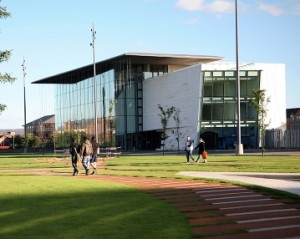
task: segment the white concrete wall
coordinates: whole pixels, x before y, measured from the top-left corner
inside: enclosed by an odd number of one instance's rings
[[[180,141],[180,149],[183,149],[186,138],[189,134],[195,141],[197,136],[197,128],[199,105],[200,79],[201,71],[201,65],[197,65],[169,73],[169,74],[146,80],[143,83],[143,131],[154,130],[158,130],[163,129],[160,122],[159,111],[157,105],[160,104],[165,109],[173,106],[180,109],[180,117],[181,123],[180,134],[181,132]],[[167,133],[169,137],[165,143],[165,149],[176,150],[177,148],[176,133],[172,133],[172,131],[176,131],[176,124],[172,117],[169,120],[168,129]]]
[[[270,102],[268,106],[268,111],[267,116],[268,118],[266,122],[270,121],[269,129],[275,129],[280,128],[284,129],[286,122],[286,89],[285,68],[285,64],[269,64],[255,63],[256,68],[262,70],[261,77],[261,82],[260,88],[266,90],[266,97],[270,97]]]

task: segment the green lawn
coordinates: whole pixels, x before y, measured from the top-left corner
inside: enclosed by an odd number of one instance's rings
[[[1,175],[0,180],[1,185],[0,192],[0,202],[1,206],[0,215],[0,239],[6,239],[61,238],[104,238],[109,239],[122,238],[126,239],[139,238],[178,238],[192,238],[191,229],[183,215],[170,205],[136,189],[122,184],[89,180],[84,180],[74,177],[10,175]]]
[[[176,239],[193,238],[190,226],[187,222],[186,218],[170,205],[154,197],[132,187],[117,183],[94,180],[83,180],[77,177],[59,176],[38,176],[22,174],[22,170],[45,169],[55,172],[72,173],[72,169],[69,157],[54,158],[50,156],[34,155],[0,155],[0,239],[26,238],[30,239],[39,238],[103,238],[107,239],[118,238],[169,238]],[[99,173],[107,175],[125,175],[139,177],[184,178],[175,174],[180,171],[216,171],[247,172],[279,172],[300,173],[300,156],[260,156],[210,155],[208,165],[203,163],[186,165],[184,155],[159,155],[157,156],[123,156],[116,158],[99,160]]]

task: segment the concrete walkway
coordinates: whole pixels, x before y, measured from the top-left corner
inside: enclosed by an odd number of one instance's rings
[[[245,173],[223,172],[210,172],[188,171],[177,173],[180,175],[201,178],[216,179],[233,181],[256,185],[288,192],[298,195],[300,195],[300,173]]]

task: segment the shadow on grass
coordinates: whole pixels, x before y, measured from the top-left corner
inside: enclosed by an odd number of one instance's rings
[[[0,220],[0,239],[17,238],[40,238],[103,238],[107,239],[114,238],[122,239],[141,238],[170,238],[174,239],[191,238],[191,231],[189,226],[185,219],[178,211],[167,204],[149,195],[134,189],[130,187],[119,184],[86,180],[79,180],[73,177],[68,177],[64,178],[58,177],[23,176],[15,177],[7,176],[4,181],[12,184],[1,186],[0,205],[1,203]],[[3,186],[10,187],[4,190]]]

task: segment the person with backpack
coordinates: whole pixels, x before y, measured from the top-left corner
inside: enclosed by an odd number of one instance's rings
[[[83,137],[83,143],[82,141],[81,147],[80,154],[82,158],[82,164],[85,170],[87,176],[89,173],[90,161],[93,151],[91,142],[88,140],[86,136]]]
[[[78,154],[80,150],[80,146],[78,146],[75,140],[75,138],[72,138],[71,141],[71,143],[69,147],[69,152],[71,155],[72,166],[74,170],[73,171],[73,176],[78,175],[79,171],[77,165],[78,159],[79,161],[78,156]]]

